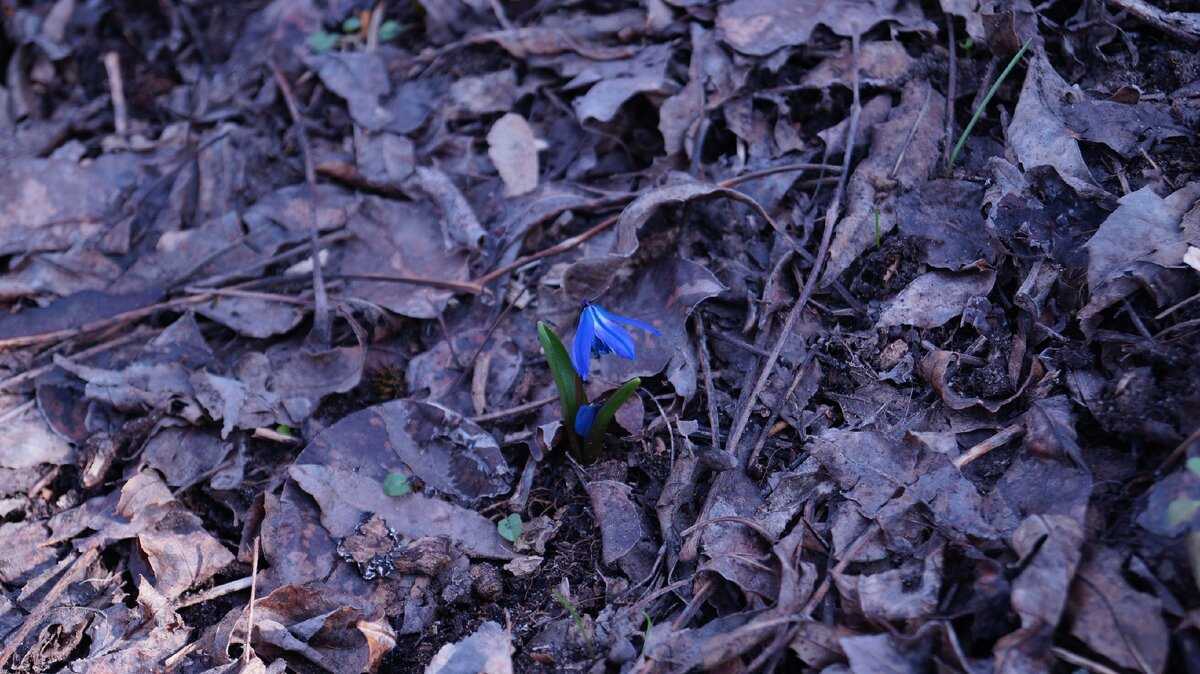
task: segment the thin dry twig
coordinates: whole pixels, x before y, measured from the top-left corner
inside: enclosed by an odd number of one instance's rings
[[[304,157],[305,176],[308,187],[310,204],[310,245],[313,267],[314,313],[312,329],[309,336],[310,342],[320,350],[328,349],[332,342],[332,326],[327,292],[322,274],[322,268],[319,255],[319,235],[317,219],[318,201],[314,163],[306,129],[291,88],[282,72],[273,60],[268,60],[268,65],[282,93],[297,133]]]
[[[256,599],[258,567],[259,561],[260,537],[256,536],[254,544],[252,560],[252,573],[251,578],[247,625],[243,645],[243,660],[248,663],[253,654],[253,651],[251,643],[254,624],[254,607]]]
[[[1019,423],[1009,426],[971,448],[953,460],[954,466],[960,470],[971,462],[981,457],[989,452],[1006,444],[1010,441],[1022,435],[1025,431],[1025,426]]]
[[[736,455],[737,448],[755,406],[801,314],[819,279],[832,239],[832,234],[838,218],[841,202],[844,197],[853,153],[848,149],[844,157],[841,176],[833,199],[826,213],[825,224],[818,252],[804,288],[786,319],[783,327],[746,403],[740,410],[732,428],[726,448],[727,453]],[[851,39],[853,100],[847,135],[846,148],[853,148],[861,111],[858,66],[859,38],[856,33]]]
[[[121,136],[126,136],[128,132],[128,110],[123,88],[123,80],[120,67],[120,57],[117,51],[108,51],[104,56],[103,60],[107,75],[114,117],[114,125],[116,133]]]

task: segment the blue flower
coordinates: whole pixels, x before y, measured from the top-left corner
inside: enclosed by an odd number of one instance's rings
[[[591,354],[604,355],[610,353],[632,360],[635,356],[635,346],[632,338],[622,324],[638,327],[654,335],[661,335],[660,331],[643,322],[611,314],[596,304],[586,303],[581,315],[572,346],[571,359],[573,365],[582,380],[588,381]]]
[[[577,435],[584,437],[588,435],[592,427],[597,411],[597,405],[587,404],[578,408],[574,425],[574,429]]]

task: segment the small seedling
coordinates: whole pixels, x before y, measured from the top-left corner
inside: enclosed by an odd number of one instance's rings
[[[289,436],[293,436],[293,429],[289,426],[285,424],[278,424],[275,429],[275,432],[281,435]]]
[[[391,472],[385,479],[383,485],[384,492],[389,496],[397,497],[411,493],[413,489],[408,476],[400,472]]]
[[[972,59],[972,53],[975,43],[971,37],[968,37],[960,42],[958,46],[964,51],[964,56],[968,59]]]
[[[383,485],[384,492],[388,495],[393,497],[402,496],[412,492],[413,488],[408,476],[400,472],[391,472],[385,479]]]
[[[874,211],[874,238],[877,251],[881,249],[880,226],[880,213],[878,207]]]
[[[405,30],[405,27],[397,21],[393,20],[387,20],[379,27],[378,34],[378,38],[383,41],[388,41],[396,38],[399,34]]]
[[[986,106],[1031,44],[1033,38],[1029,37],[1011,60],[984,97],[960,137],[952,152],[947,164],[945,176],[948,179],[952,177],[953,167],[958,155]]]
[[[515,543],[520,536],[523,528],[523,524],[521,516],[517,513],[513,513],[497,522],[497,530],[500,536],[510,542]]]
[[[309,37],[309,45],[313,52],[317,54],[325,53],[335,47],[338,41],[338,36],[322,29],[315,32]]]
[[[349,17],[342,24],[342,29],[343,33],[350,34],[359,32],[362,27],[362,22],[360,18],[356,17]]]
[[[586,627],[580,615],[571,602],[558,590],[553,590],[553,596],[556,601],[565,608],[572,619],[576,627],[584,641],[590,657],[595,657],[591,641],[591,636]]]

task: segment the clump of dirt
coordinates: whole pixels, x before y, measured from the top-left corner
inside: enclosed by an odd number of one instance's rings
[[[859,270],[850,285],[850,291],[856,296],[864,300],[882,299],[894,295],[905,287],[925,269],[921,261],[926,249],[926,242],[918,237],[906,235],[887,236],[878,249],[872,249],[861,261]]]

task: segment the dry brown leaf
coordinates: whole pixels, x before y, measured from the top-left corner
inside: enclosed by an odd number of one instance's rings
[[[524,194],[536,189],[538,182],[538,154],[537,141],[529,124],[520,114],[508,113],[494,123],[486,138],[489,145],[488,154],[505,184],[505,194],[510,197]]]

